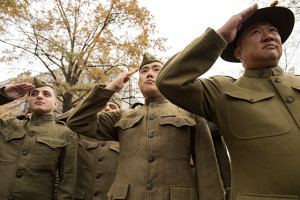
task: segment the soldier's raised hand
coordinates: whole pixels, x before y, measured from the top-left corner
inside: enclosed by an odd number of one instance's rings
[[[113,91],[117,91],[121,90],[124,86],[125,83],[129,80],[131,75],[132,75],[138,71],[138,69],[134,69],[134,70],[127,72],[123,72],[118,75],[115,80],[114,80],[108,84],[105,88]]]
[[[235,38],[237,33],[241,28],[242,27],[242,23],[253,14],[258,9],[258,5],[256,4],[247,9],[233,16],[219,29],[217,31],[227,42],[228,43],[232,42]]]
[[[35,86],[31,84],[27,83],[23,83],[19,84],[16,84],[4,87],[4,91],[8,97],[12,99],[16,99],[20,98],[24,96],[28,93],[34,89],[35,89]]]

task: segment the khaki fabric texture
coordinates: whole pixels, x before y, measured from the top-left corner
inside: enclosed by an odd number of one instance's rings
[[[118,142],[114,141],[99,141],[95,139],[81,135],[79,135],[78,160],[78,171],[76,187],[75,199],[94,200],[107,200],[107,194],[115,178],[116,173],[118,164],[120,147]]]
[[[230,153],[232,163],[232,181],[231,200],[296,199],[300,199],[300,128],[300,77],[287,74],[278,66],[273,68],[246,70],[243,76],[236,80],[230,77],[216,76],[207,79],[197,78],[210,69],[227,44],[214,30],[208,28],[205,34],[196,39],[182,51],[168,60],[158,75],[156,83],[162,94],[166,96],[170,101],[183,108],[207,119],[215,123],[224,137]]]
[[[178,199],[193,200],[200,199],[197,191],[204,191],[200,194],[209,197],[207,199],[223,199],[224,195],[215,156],[214,150],[212,148],[211,153],[204,154],[199,152],[200,140],[194,138],[199,138],[201,133],[208,139],[205,143],[208,147],[213,148],[209,133],[207,126],[203,118],[196,118],[190,113],[172,104],[163,97],[147,99],[144,106],[140,106],[135,109],[123,109],[116,111],[97,114],[105,105],[114,92],[96,86],[82,103],[76,107],[67,122],[69,127],[79,133],[102,141],[109,140],[115,140],[120,142],[120,156],[115,180],[108,194],[108,199],[145,200],[159,200]],[[194,155],[197,178],[196,181],[191,172],[190,159],[191,154]],[[201,178],[205,172],[205,168],[212,178],[204,182]],[[216,191],[204,190],[208,185]],[[203,165],[205,158],[210,161],[208,165]],[[219,189],[217,195],[216,192],[217,188]]]
[[[57,192],[58,199],[74,199],[74,194],[76,178],[77,148],[77,139],[76,134],[71,131],[64,123],[55,121],[53,115],[47,115],[38,117],[33,115],[30,119],[20,120],[16,118],[6,119],[0,119],[0,188],[0,199],[8,199],[12,196],[14,199],[31,200],[52,200],[54,195],[54,184],[55,174],[58,166],[58,172],[60,176],[60,180]],[[4,96],[0,94],[0,100]]]

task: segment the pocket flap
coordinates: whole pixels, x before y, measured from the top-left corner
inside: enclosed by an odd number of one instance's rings
[[[172,125],[176,127],[190,126],[194,126],[196,125],[196,121],[195,123],[194,119],[184,116],[180,116],[176,117],[163,117],[159,118],[159,124],[162,125]]]
[[[112,141],[108,143],[109,148],[112,150],[116,151],[116,152],[120,153],[120,146],[118,142],[117,142]]]
[[[4,129],[0,131],[4,136],[6,141],[10,141],[10,140],[23,138],[26,133],[26,132],[23,128],[23,127],[15,125],[14,123],[10,123],[12,124],[10,125]]]
[[[299,91],[300,91],[300,86],[292,86],[293,88]]]
[[[67,146],[67,141],[51,138],[43,137],[37,137],[37,142],[45,144],[50,147],[53,148],[58,148]]]
[[[81,147],[82,145],[82,148],[86,149],[90,149],[97,148],[99,144],[100,143],[96,140],[92,139],[82,139],[82,137],[80,137],[79,142],[78,142]]]
[[[248,101],[253,103],[261,101],[267,99],[271,98],[276,95],[272,92],[255,92],[251,93],[243,91],[225,91],[225,95],[226,94],[231,97],[234,98],[243,100]]]
[[[115,127],[120,127],[122,129],[127,129],[132,127],[140,121],[143,117],[143,115],[139,115],[137,116],[136,116],[132,118],[128,118],[126,117],[118,121],[114,126]]]
[[[130,183],[122,182],[114,182],[111,187],[107,195],[109,199],[116,200],[116,199],[121,200],[127,199],[126,198],[128,192],[129,184]]]

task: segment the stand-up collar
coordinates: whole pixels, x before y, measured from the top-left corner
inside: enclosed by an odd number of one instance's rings
[[[279,66],[277,66],[272,68],[256,69],[246,69],[243,76],[250,77],[260,78],[264,78],[272,76],[276,76],[284,74],[284,73],[283,69]]]
[[[149,105],[151,103],[161,103],[168,102],[168,101],[165,97],[161,96],[160,97],[156,97],[145,99],[145,105]]]
[[[32,114],[31,118],[29,119],[32,121],[54,121],[55,119],[53,115],[43,115],[39,116]]]

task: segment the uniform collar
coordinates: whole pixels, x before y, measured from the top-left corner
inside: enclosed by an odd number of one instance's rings
[[[283,69],[279,66],[277,66],[272,68],[256,69],[246,69],[243,75],[243,76],[250,77],[260,78],[264,78],[272,76],[276,76],[284,74],[284,73]]]
[[[145,99],[145,105],[149,105],[151,103],[161,103],[168,102],[168,101],[165,97],[161,96],[160,97],[156,97]]]
[[[43,115],[39,116],[32,114],[31,118],[29,119],[32,121],[54,121],[55,119],[53,115]]]

